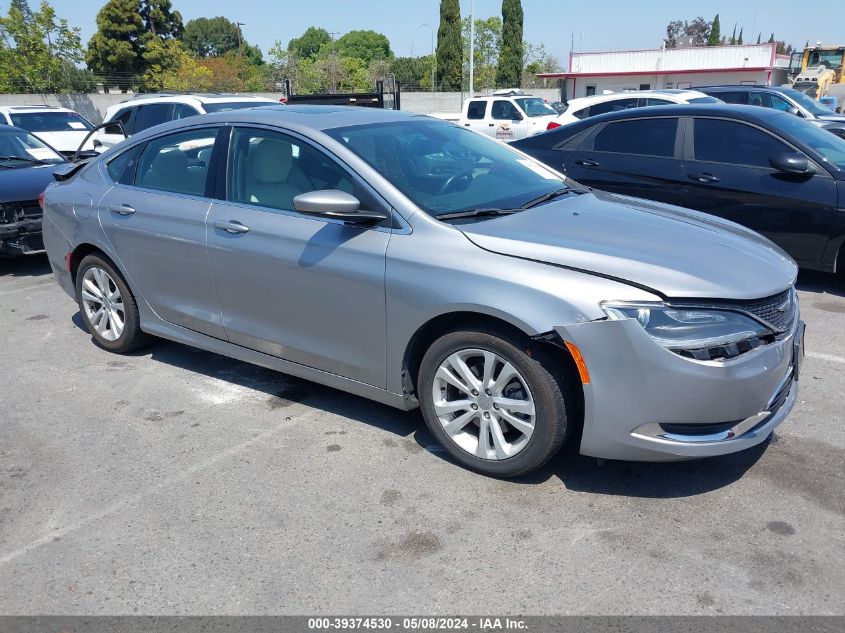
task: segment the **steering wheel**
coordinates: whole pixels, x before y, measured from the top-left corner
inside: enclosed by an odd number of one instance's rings
[[[453,190],[459,190],[458,185],[464,183],[464,189],[469,185],[473,178],[472,174],[466,172],[462,172],[450,176],[443,184],[438,191],[438,194],[446,194]]]

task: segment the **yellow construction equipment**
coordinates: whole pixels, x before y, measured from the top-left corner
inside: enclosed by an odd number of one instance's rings
[[[802,51],[793,52],[790,64],[790,87],[805,93],[812,98],[831,104],[837,112],[845,112],[845,73],[842,68],[845,64],[845,45],[824,45],[820,43],[814,46],[808,46]]]

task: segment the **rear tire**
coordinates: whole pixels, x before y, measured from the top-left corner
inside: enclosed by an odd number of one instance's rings
[[[95,343],[102,348],[115,353],[124,354],[137,350],[150,342],[151,338],[141,331],[139,314],[135,298],[122,276],[108,260],[98,254],[89,254],[81,260],[76,277],[76,296],[82,318]]]
[[[491,329],[451,331],[435,341],[423,356],[417,383],[417,394],[428,429],[455,460],[474,471],[495,477],[510,478],[526,474],[540,467],[557,453],[567,437],[568,427],[562,383],[551,360],[540,347],[528,347],[525,340]]]

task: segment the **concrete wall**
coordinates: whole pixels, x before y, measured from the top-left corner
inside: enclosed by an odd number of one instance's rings
[[[23,94],[0,94],[0,105],[30,105],[34,104],[58,106],[72,109],[78,112],[95,124],[101,123],[107,109],[111,106],[131,98],[133,95],[121,94],[95,94],[45,95]],[[462,108],[462,99],[469,96],[458,92],[450,93],[434,92],[406,92],[401,95],[402,110],[406,111],[426,114],[434,112],[459,112]],[[554,102],[560,97],[557,89],[539,89],[530,92]],[[277,100],[281,97],[281,93],[250,93],[256,96],[268,97]]]

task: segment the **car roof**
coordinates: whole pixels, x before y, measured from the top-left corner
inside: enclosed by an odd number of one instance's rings
[[[720,92],[733,91],[748,92],[756,90],[767,90],[777,92],[785,92],[791,89],[778,86],[756,85],[718,85],[697,87],[696,90],[707,91],[711,90]]]
[[[795,116],[776,109],[733,104],[675,104],[662,106],[658,108],[633,108],[599,115],[587,118],[578,123],[593,124],[606,121],[635,118],[654,118],[671,116],[682,117],[705,116],[721,116],[751,122],[769,121],[780,116]]]
[[[192,93],[188,94],[160,93],[150,94],[141,93],[108,107],[109,111],[126,108],[135,105],[141,105],[151,103],[185,103],[198,104],[229,102],[237,101],[262,103],[279,103],[275,99],[253,95],[217,93]]]
[[[688,99],[702,97],[707,97],[707,95],[697,90],[649,90],[647,91],[629,91],[575,98],[569,100],[568,104],[587,105],[595,103],[601,103],[626,98],[633,98],[661,96],[680,99]]]
[[[74,110],[67,108],[56,106],[37,104],[30,105],[0,106],[0,111],[11,114],[16,113],[57,112],[62,112],[77,113]]]

